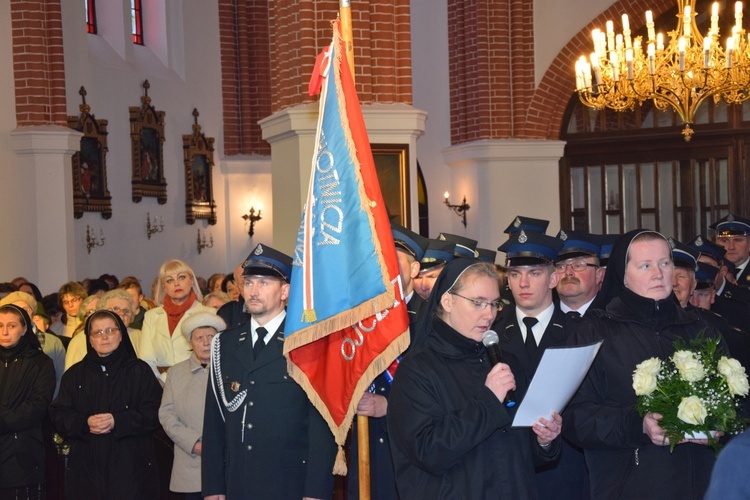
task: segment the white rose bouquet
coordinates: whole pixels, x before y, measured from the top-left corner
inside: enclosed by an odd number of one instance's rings
[[[681,338],[675,342],[675,353],[668,359],[649,358],[637,365],[633,373],[633,387],[638,399],[637,408],[641,416],[651,412],[663,415],[659,425],[666,431],[672,451],[676,444],[695,433],[702,433],[706,435],[711,446],[717,451],[721,447],[711,431],[722,431],[726,433],[738,433],[743,431],[746,423],[739,415],[739,398],[747,396],[750,391],[750,387],[745,369],[737,360],[721,354],[717,348],[720,340],[716,338],[706,338],[702,335],[691,341],[689,348]]]

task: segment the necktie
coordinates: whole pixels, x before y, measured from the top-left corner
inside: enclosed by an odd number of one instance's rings
[[[522,319],[526,329],[526,336],[525,345],[528,357],[532,359],[535,355],[537,349],[537,345],[532,330],[533,326],[539,322],[535,317],[526,317]]]
[[[261,351],[265,346],[264,338],[268,332],[264,327],[257,327],[256,332],[257,338],[253,347],[254,358],[257,359]]]
[[[566,313],[566,317],[574,319],[582,317],[581,316],[581,314],[579,312],[575,311],[570,311]]]

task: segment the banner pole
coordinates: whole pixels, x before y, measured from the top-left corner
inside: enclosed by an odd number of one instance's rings
[[[369,418],[365,416],[357,415],[358,455],[358,464],[359,496],[360,500],[370,500],[370,461],[369,438]],[[351,12],[351,0],[339,0],[340,10],[341,30],[347,58],[351,72],[353,81],[355,80],[354,51],[353,53],[353,36]]]
[[[353,81],[355,80],[355,72],[353,46],[353,37],[351,11],[351,0],[339,0],[340,8],[340,14],[342,38],[344,42],[347,59],[350,67]]]

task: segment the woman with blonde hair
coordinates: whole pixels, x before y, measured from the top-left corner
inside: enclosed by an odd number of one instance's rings
[[[147,362],[160,380],[165,381],[167,368],[187,359],[191,356],[190,346],[184,336],[180,334],[183,320],[199,312],[214,312],[214,309],[201,305],[202,294],[193,271],[183,260],[171,259],[160,267],[154,300],[161,305],[146,312],[137,350],[140,358]]]

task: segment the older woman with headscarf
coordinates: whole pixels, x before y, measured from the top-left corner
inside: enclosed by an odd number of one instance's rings
[[[137,358],[121,318],[112,311],[100,310],[91,315],[86,322],[87,353],[83,361],[74,365],[64,374],[59,394],[51,408],[51,415],[56,428],[70,443],[66,481],[66,499],[151,499],[159,496],[158,474],[152,434],[159,426],[158,417],[161,389],[147,364]]]
[[[55,371],[51,359],[44,354],[31,325],[31,320],[26,312],[18,306],[11,304],[0,307],[0,498],[37,499],[45,498],[44,451],[42,432],[42,422],[45,416],[55,388]]]
[[[682,441],[670,452],[670,443],[659,423],[660,415],[650,413],[641,418],[636,409],[637,397],[633,388],[632,375],[636,365],[651,357],[666,359],[674,353],[674,341],[678,339],[691,340],[701,334],[718,337],[718,333],[696,315],[683,309],[672,291],[674,266],[670,246],[666,238],[658,232],[639,229],[621,236],[613,247],[602,289],[592,308],[599,306],[606,309],[591,310],[576,326],[570,342],[581,345],[604,339],[597,357],[584,381],[565,412],[565,436],[584,449],[589,470],[592,498],[672,498],[679,499],[702,498],[707,487],[714,461],[714,453],[704,440]]]
[[[493,265],[470,259],[457,259],[448,263],[436,281],[416,333],[422,339],[401,361],[394,378],[389,400],[387,419],[398,492],[401,499],[486,498],[534,498],[534,464],[554,460],[560,451],[560,416],[555,414],[553,420],[541,419],[531,430],[511,428],[512,416],[503,401],[508,391],[516,389],[516,382],[509,365],[502,363],[492,366],[481,338],[495,319],[500,299],[500,282]]]
[[[182,322],[194,314],[201,312],[214,312],[214,310],[201,304],[202,294],[193,271],[185,262],[174,259],[166,262],[160,268],[155,298],[156,302],[163,305],[149,310],[145,315],[138,347],[139,357],[148,363],[163,383],[166,379],[166,370],[175,364],[188,359],[191,354],[189,343],[181,333]]]
[[[191,316],[182,323],[182,333],[189,342],[193,353],[190,358],[173,366],[169,370],[159,413],[159,418],[165,432],[174,442],[174,460],[170,485],[171,492],[185,493],[185,500],[201,500],[201,458],[203,421],[208,374],[207,366],[210,360],[211,350],[211,342],[214,336],[226,328],[224,321],[213,313],[201,312]]]

